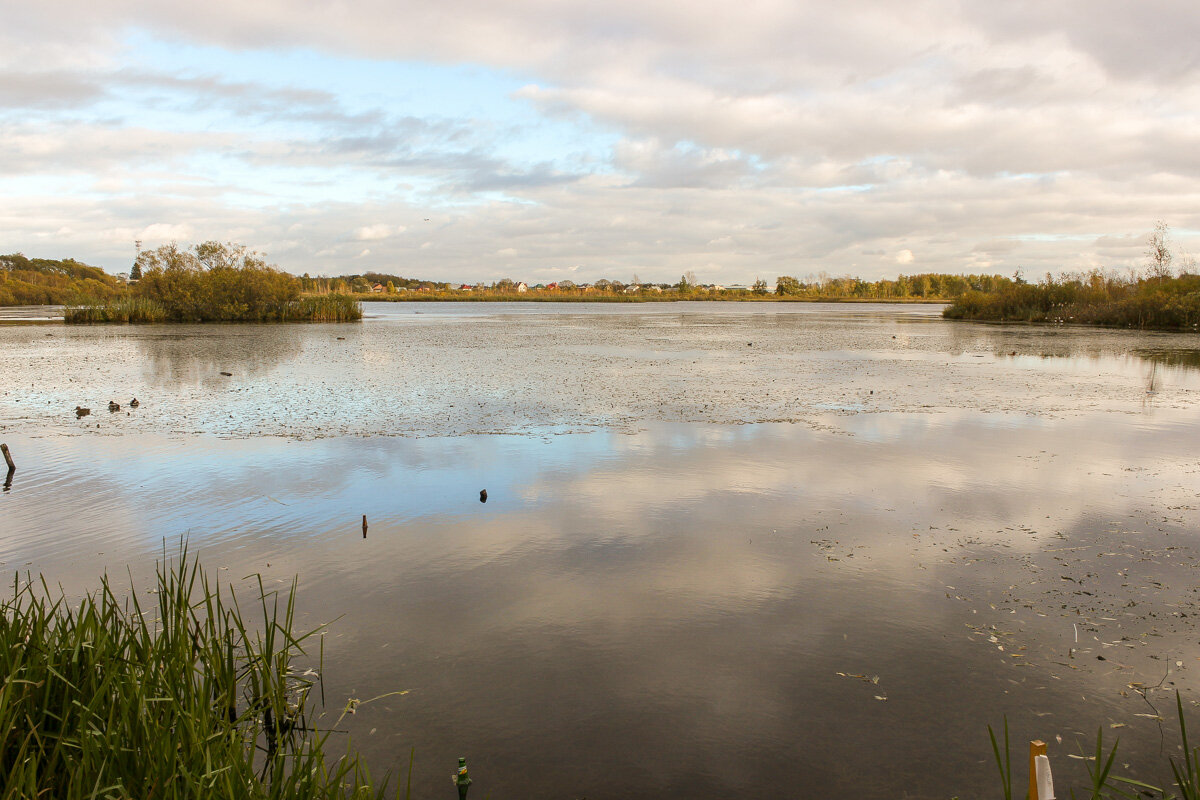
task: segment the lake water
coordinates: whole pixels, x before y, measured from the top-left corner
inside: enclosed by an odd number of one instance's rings
[[[1196,711],[1200,599],[1200,340],[1196,335],[949,323],[935,306],[680,303],[635,305],[370,304],[362,324],[158,326],[0,325],[0,434],[19,466],[0,498],[0,570],[42,573],[72,594],[95,587],[100,573],[147,591],[156,559],[186,536],[207,567],[250,594],[249,573],[285,590],[296,575],[303,624],[331,623],[325,638],[325,696],[335,717],[346,699],[409,692],[364,705],[342,725],[375,772],[403,772],[415,747],[414,796],[452,796],[447,779],[461,754],[469,759],[476,795],[495,798],[972,797],[1000,794],[985,726],[1011,724],[1020,785],[1027,740],[1047,740],[1061,797],[1087,777],[1077,753],[1118,735],[1124,775],[1166,781],[1166,753],[1175,752],[1174,690]]]

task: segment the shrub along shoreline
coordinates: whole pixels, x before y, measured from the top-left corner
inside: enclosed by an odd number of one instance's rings
[[[1184,331],[1200,330],[1200,275],[1186,273],[1182,275],[1120,278],[1095,271],[1085,275],[1046,280],[1037,284],[1014,282],[1000,286],[989,292],[969,291],[953,301],[942,313],[946,319],[1010,322],[1076,324],[1110,327]]]

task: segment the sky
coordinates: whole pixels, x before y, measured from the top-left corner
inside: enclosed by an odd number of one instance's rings
[[[1194,0],[907,0],[744,0],[740,2],[640,0],[442,0],[435,2],[296,0],[45,0],[0,0],[0,252],[76,259],[122,273],[133,263],[135,247],[217,240],[246,244],[289,272],[332,275],[373,271],[452,282],[594,280],[673,282],[690,270],[701,282],[736,285],[779,276],[852,275],[872,279],[927,272],[1043,275],[1141,266],[1156,221],[1168,223],[1178,258],[1200,250],[1200,11]]]

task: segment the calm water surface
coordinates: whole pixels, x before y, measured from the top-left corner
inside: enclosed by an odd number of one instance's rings
[[[1164,780],[1157,706],[1171,751],[1173,690],[1196,701],[1200,466],[1200,345],[1197,336],[945,323],[935,307],[709,304],[602,306],[371,304],[361,325],[0,327],[0,433],[20,467],[0,499],[0,569],[44,574],[72,594],[94,586],[103,571],[148,590],[156,558],[185,535],[208,567],[244,589],[252,572],[284,590],[297,575],[305,624],[327,623],[325,695],[335,716],[345,700],[407,689],[407,694],[363,705],[345,727],[376,773],[402,768],[416,747],[416,796],[443,797],[457,756],[468,756],[477,792],[495,798],[825,796],[952,798],[998,794],[986,729],[1008,717],[1016,741],[1047,740],[1061,792],[1082,780],[1084,762],[1065,757],[1092,745],[1097,727],[1119,735],[1128,775]],[[1143,700],[1134,685],[1162,685]]]

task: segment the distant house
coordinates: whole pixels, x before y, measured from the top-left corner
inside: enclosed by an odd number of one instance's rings
[[[379,283],[375,283],[371,288],[371,292],[376,293],[381,293],[385,291],[385,287]]]
[[[524,282],[519,282],[516,286],[516,291],[520,293],[524,293],[528,291],[528,285]]]
[[[559,287],[557,282],[552,282],[548,284],[544,287],[548,290],[557,290]]]
[[[459,288],[460,291],[472,291],[474,286],[463,283]]]
[[[634,294],[638,293],[640,289],[640,285],[630,285],[625,288],[624,291],[625,294]]]

